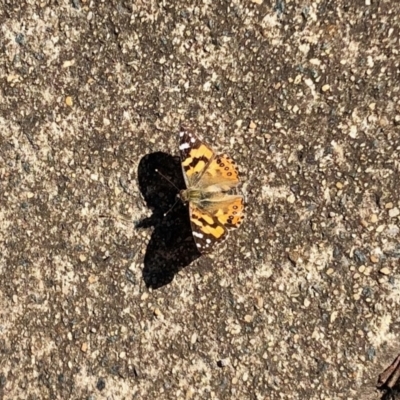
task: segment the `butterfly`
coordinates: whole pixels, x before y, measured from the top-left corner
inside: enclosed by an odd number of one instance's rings
[[[242,195],[227,194],[228,191],[236,187],[240,183],[236,166],[233,160],[225,154],[216,155],[214,151],[194,134],[182,128],[179,135],[180,139],[179,148],[182,168],[186,189],[180,191],[179,196],[183,203],[188,205],[193,237],[198,250],[202,253],[206,253],[212,250],[215,244],[220,242],[226,238],[229,230],[236,228],[242,223],[244,216],[244,201]]]

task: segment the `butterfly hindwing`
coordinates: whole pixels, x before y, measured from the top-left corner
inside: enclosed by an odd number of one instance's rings
[[[228,228],[237,228],[242,222],[244,218],[244,201],[242,196],[221,194],[220,196],[216,196],[212,199],[213,201],[208,202],[205,207],[205,210],[218,219],[218,222]]]
[[[224,225],[219,222],[218,218],[190,203],[189,208],[193,237],[198,249],[202,254],[212,250],[213,246],[217,243],[223,241],[226,237],[228,231]]]

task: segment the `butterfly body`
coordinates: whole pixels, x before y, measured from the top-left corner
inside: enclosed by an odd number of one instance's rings
[[[239,195],[227,194],[228,191],[234,188],[239,184],[238,171],[232,159],[226,155],[216,155],[212,149],[191,132],[183,130],[180,133],[180,150],[182,167],[186,188],[180,192],[179,196],[184,203],[189,205],[189,212],[194,240],[199,251],[203,253],[212,250],[214,244],[225,239],[230,229],[238,227],[244,218],[244,207],[243,196]]]

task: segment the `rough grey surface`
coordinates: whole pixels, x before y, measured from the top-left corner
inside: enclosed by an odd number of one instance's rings
[[[246,1],[187,1],[0,0],[0,396],[5,399],[375,399],[382,397],[375,389],[377,376],[399,353],[400,306],[399,183],[400,162],[399,3],[390,0]],[[240,167],[247,207],[246,223],[210,256],[200,257],[192,250],[185,211],[180,205],[163,220],[162,214],[171,202],[171,190],[153,171],[160,166],[179,186],[182,181],[177,160],[177,134],[180,124],[188,124],[212,146],[231,155]]]

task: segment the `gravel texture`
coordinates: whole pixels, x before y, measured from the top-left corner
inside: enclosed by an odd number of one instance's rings
[[[400,352],[400,132],[400,3],[392,0],[234,0],[172,1],[136,0],[0,0],[0,399],[310,399],[381,399],[375,387],[379,374]],[[161,169],[179,188],[183,185],[179,162],[177,134],[182,123],[189,126],[217,150],[226,152],[239,164],[247,206],[246,222],[209,256],[199,256],[191,239],[187,210],[179,203],[166,217],[162,216],[174,202],[174,189],[153,170]]]

